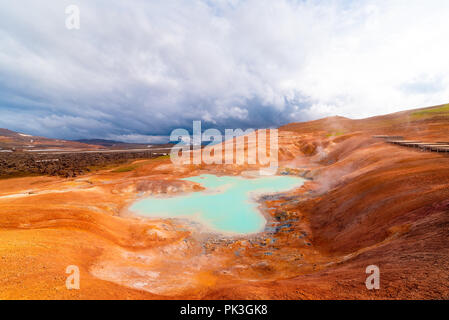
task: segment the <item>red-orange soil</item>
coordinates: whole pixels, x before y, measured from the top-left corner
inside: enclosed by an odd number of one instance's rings
[[[229,239],[205,233],[172,220],[145,219],[134,216],[127,211],[127,206],[144,194],[173,194],[200,190],[201,186],[178,179],[200,173],[241,174],[248,166],[175,166],[167,159],[135,161],[132,171],[108,170],[69,179],[43,176],[0,180],[0,299],[169,299],[182,298],[207,299],[449,299],[449,154],[429,153],[389,144],[371,135],[401,135],[407,138],[425,141],[448,141],[449,118],[443,107],[357,120],[335,117],[304,123],[291,124],[280,128],[280,173],[297,174],[309,179],[301,188],[275,197],[268,197],[261,204],[269,222],[276,227],[276,232],[266,232],[252,236]],[[365,287],[366,269],[370,264],[380,267],[380,289],[370,291]],[[80,267],[80,290],[66,290],[66,268],[69,264]]]

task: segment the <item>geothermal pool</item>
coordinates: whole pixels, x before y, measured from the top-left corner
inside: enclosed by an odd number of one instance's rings
[[[258,209],[259,205],[256,201],[257,195],[275,193],[290,190],[303,184],[304,179],[290,176],[267,176],[249,179],[243,177],[204,175],[183,179],[201,184],[206,190],[169,197],[159,197],[153,196],[138,201],[131,206],[130,210],[142,216],[158,218],[181,218],[190,220],[201,224],[212,231],[221,233],[244,234],[249,234],[263,231],[266,221],[263,215]]]

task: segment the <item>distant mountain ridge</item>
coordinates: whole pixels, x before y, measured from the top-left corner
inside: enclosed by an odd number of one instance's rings
[[[100,147],[96,145],[91,145],[79,142],[58,139],[54,139],[22,133],[3,128],[0,128],[0,149],[10,149],[17,150],[24,149],[45,148],[82,148],[97,149]]]
[[[83,143],[94,145],[97,145],[109,147],[111,146],[118,145],[127,144],[127,143],[119,141],[110,140],[104,139],[78,139],[72,141]]]
[[[136,149],[147,148],[155,146],[162,147],[168,147],[171,145],[167,144],[163,144],[141,143],[131,143],[119,141],[103,139],[79,139],[77,140],[73,140],[76,142],[108,148],[117,149]]]
[[[54,139],[17,132],[4,128],[0,128],[0,150],[4,150],[2,152],[9,150],[11,151],[18,150],[30,151],[44,149],[87,149],[91,150],[102,149],[146,149],[152,147],[171,147],[173,144],[169,144],[130,143],[112,140],[102,139],[84,139],[72,140]]]

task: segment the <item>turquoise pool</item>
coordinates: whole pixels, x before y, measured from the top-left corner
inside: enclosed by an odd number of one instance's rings
[[[141,216],[163,218],[184,218],[201,224],[213,231],[222,233],[243,234],[249,234],[262,231],[267,221],[258,209],[259,204],[255,200],[256,195],[281,192],[290,190],[303,184],[304,180],[298,177],[286,176],[267,176],[249,179],[241,177],[229,176],[201,175],[196,177],[186,178],[184,180],[200,183],[206,190],[170,197],[149,197],[136,202],[129,209]]]

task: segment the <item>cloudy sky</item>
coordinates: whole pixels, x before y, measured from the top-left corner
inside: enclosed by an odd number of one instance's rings
[[[202,120],[204,127],[229,128],[253,128],[278,126],[286,123],[336,115],[358,118],[449,102],[449,0],[306,1],[296,0],[132,0],[88,0],[84,1],[46,0],[0,0],[0,127],[32,134],[64,139],[101,138],[134,141],[158,142],[175,128],[191,128],[193,120]],[[66,29],[66,7],[73,4],[80,8],[80,30]]]

